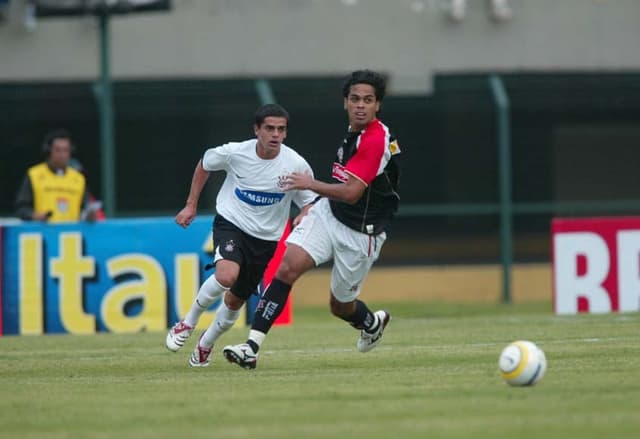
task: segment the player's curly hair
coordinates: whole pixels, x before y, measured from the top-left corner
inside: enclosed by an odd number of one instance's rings
[[[343,97],[348,97],[351,86],[358,84],[370,84],[375,90],[376,98],[378,101],[382,101],[386,92],[386,80],[384,76],[376,72],[366,69],[362,70],[358,70],[351,73],[346,79],[343,85]]]

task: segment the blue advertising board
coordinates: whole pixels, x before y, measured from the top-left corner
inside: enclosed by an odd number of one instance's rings
[[[197,218],[186,230],[180,227],[170,218],[108,220],[103,222],[52,225],[31,223],[2,226],[2,333],[6,335],[56,333],[88,334],[98,332],[127,332],[163,330],[186,314],[191,305],[200,284],[213,270],[205,271],[205,266],[212,261],[211,218]],[[205,327],[211,322],[211,318],[201,318],[201,325]],[[237,324],[247,324],[244,312]],[[217,302],[206,312],[213,315]]]

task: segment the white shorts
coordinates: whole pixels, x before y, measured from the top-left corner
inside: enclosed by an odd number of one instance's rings
[[[331,281],[331,292],[337,300],[343,303],[353,301],[359,294],[363,283],[372,265],[378,258],[383,244],[386,239],[385,231],[378,235],[368,235],[349,228],[337,220],[332,213],[327,199],[323,198],[314,205],[298,226],[294,228],[286,241],[287,244],[294,244],[304,249],[311,257],[317,266],[334,259]]]

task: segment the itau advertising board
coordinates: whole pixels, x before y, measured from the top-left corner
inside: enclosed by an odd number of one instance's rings
[[[0,227],[1,258],[0,285],[0,335],[60,333],[87,334],[98,332],[114,332],[163,331],[188,313],[200,285],[215,270],[207,267],[212,261],[213,248],[211,218],[198,217],[187,229],[180,228],[171,218],[117,219],[93,223],[55,224],[24,223]],[[198,329],[205,329],[213,320],[219,302],[215,302],[198,322]],[[276,321],[277,325],[291,323],[291,310],[289,305]],[[256,298],[249,301],[246,314],[252,316],[257,302]],[[235,324],[246,325],[247,317],[244,312]],[[273,258],[270,271],[274,271],[280,261]]]

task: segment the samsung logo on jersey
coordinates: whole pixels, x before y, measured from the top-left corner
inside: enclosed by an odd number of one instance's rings
[[[236,188],[235,191],[236,196],[242,201],[248,204],[255,206],[266,206],[276,204],[281,201],[285,194],[283,193],[273,193],[243,190]]]

